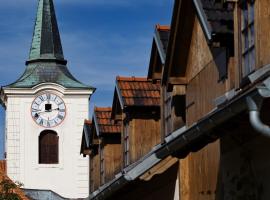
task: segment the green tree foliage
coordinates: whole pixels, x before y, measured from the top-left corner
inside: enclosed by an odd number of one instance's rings
[[[20,184],[16,184],[11,181],[12,180],[5,179],[4,180],[0,182],[0,189],[1,187],[0,196],[0,200],[21,200],[20,196],[16,193],[15,192],[15,188],[23,186]]]

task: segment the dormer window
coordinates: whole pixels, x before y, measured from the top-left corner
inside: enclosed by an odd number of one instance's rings
[[[242,77],[244,77],[248,75],[255,70],[255,40],[254,19],[254,0],[245,0],[240,3],[241,15],[241,50],[242,58],[241,56],[242,72]]]

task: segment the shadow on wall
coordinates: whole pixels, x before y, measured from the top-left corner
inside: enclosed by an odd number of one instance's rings
[[[40,190],[28,189],[24,189],[25,194],[29,197],[34,200],[69,200],[66,198],[62,197],[59,195],[50,190]]]
[[[119,192],[108,199],[107,200],[141,200],[174,200],[175,194],[176,185],[176,181],[178,174],[179,163],[178,162],[172,166],[163,173],[159,175],[155,175],[151,180],[147,181],[139,180],[139,179],[123,188],[122,190],[118,191]]]
[[[221,156],[219,184],[218,191],[218,195],[216,199],[221,200],[225,199],[236,200],[244,200],[248,199],[257,200],[268,200],[270,197],[270,182],[269,184],[270,172],[269,170],[270,166],[269,156],[270,148],[270,138],[265,137],[259,133],[255,132],[250,125],[247,114],[243,114],[235,118],[228,123],[227,124],[226,130],[229,134],[221,138]],[[270,102],[267,103],[262,110],[262,118],[268,125],[270,120],[264,120],[269,118],[269,114]],[[268,118],[264,117],[268,115]]]

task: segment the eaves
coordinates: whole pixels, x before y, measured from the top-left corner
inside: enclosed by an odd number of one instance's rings
[[[165,142],[154,147],[151,152],[134,164],[126,168],[120,173],[116,177],[115,179],[99,188],[99,189],[90,195],[89,199],[94,200],[103,200],[109,197],[127,184],[137,179],[154,166],[167,157],[171,155],[175,156],[181,159],[186,157],[192,150],[194,148],[198,150],[202,148],[208,144],[217,140],[220,136],[213,132],[213,129],[219,126],[228,120],[248,109],[247,102],[247,98],[253,98],[262,99],[270,97],[270,79],[269,75],[270,69],[269,65],[249,76],[250,80],[253,84],[251,88],[231,98],[227,101],[225,101],[201,120],[189,127],[183,127],[177,130],[165,138]],[[202,138],[204,139],[198,147],[192,147],[198,144]]]

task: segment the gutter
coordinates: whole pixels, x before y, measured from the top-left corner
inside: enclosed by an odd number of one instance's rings
[[[165,138],[165,142],[153,148],[152,151],[143,158],[134,164],[132,168],[126,168],[119,174],[117,178],[101,187],[90,196],[89,199],[94,200],[104,200],[116,192],[130,182],[135,180],[168,156],[171,155],[181,158],[185,158],[190,152],[199,150],[208,144],[217,140],[220,136],[212,130],[225,122],[231,118],[245,111],[249,110],[249,104],[247,103],[247,99],[251,98],[256,100],[256,102],[262,102],[266,98],[270,97],[270,76],[262,82],[256,84],[261,78],[265,76],[266,73],[260,74],[261,70],[259,70],[250,76],[256,77],[251,80],[253,87],[239,95],[234,97],[229,100],[224,102],[206,116],[190,127],[189,128],[185,127],[177,130]],[[270,72],[270,66],[265,66],[268,67]]]

